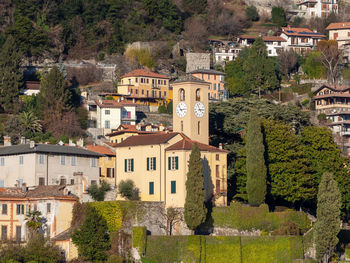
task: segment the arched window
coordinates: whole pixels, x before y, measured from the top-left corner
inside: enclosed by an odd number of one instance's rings
[[[181,132],[183,132],[183,121],[181,121]]]
[[[185,99],[185,90],[184,89],[180,89],[179,92],[179,99],[180,101],[184,101]]]
[[[196,92],[196,101],[200,101],[200,89],[197,89]]]

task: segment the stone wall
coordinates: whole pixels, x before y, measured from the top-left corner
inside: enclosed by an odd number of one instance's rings
[[[208,53],[186,53],[186,60],[187,62],[186,67],[186,71],[187,73],[198,69],[210,69],[210,54]]]

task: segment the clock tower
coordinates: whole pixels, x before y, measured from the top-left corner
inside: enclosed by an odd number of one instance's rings
[[[191,139],[205,144],[209,144],[209,122],[208,93],[209,83],[206,82],[191,75],[187,75],[180,78],[172,84],[173,90],[173,128],[174,132],[182,132]]]

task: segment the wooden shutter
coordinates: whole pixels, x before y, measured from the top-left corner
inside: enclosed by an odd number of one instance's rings
[[[134,169],[134,159],[131,159],[131,170],[133,173]]]
[[[171,157],[168,157],[168,170],[171,170]]]
[[[147,171],[149,171],[149,158],[147,158]]]
[[[153,157],[153,160],[154,170],[156,170],[156,157]]]
[[[127,159],[125,159],[125,172],[127,172]]]
[[[178,157],[175,157],[175,167],[177,171],[179,169],[178,162]]]

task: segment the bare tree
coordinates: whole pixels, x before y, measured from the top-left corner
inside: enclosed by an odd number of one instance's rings
[[[203,51],[207,43],[208,35],[208,30],[205,21],[200,17],[190,17],[192,18],[188,18],[185,22],[185,29],[184,33],[183,33],[186,39],[189,43],[191,47],[194,51]]]
[[[282,50],[279,54],[279,66],[280,70],[288,81],[289,79],[289,75],[292,70],[296,67],[297,63],[297,56],[293,50],[291,50],[285,51],[287,50]]]
[[[318,44],[317,49],[320,53],[321,55],[320,60],[327,70],[327,76],[328,80],[331,84],[335,84],[341,72],[341,64],[343,59],[343,55],[342,50],[338,49],[338,44],[336,40],[321,40]]]

